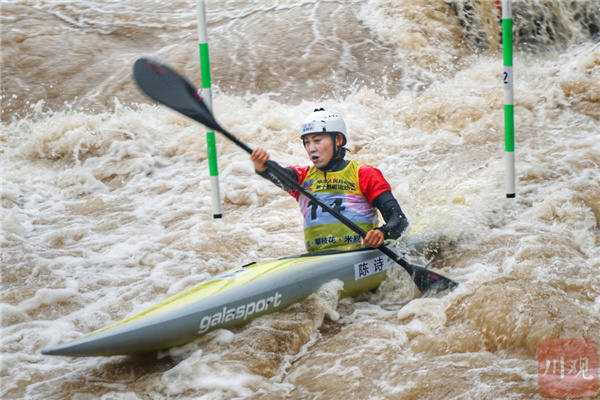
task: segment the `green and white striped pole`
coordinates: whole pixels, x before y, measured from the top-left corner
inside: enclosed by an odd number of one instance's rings
[[[503,50],[504,70],[503,74],[504,92],[505,138],[506,187],[506,198],[515,198],[515,166],[514,143],[514,106],[513,83],[513,60],[512,13],[511,0],[502,0],[502,38]]]
[[[206,102],[212,113],[212,94],[209,55],[206,22],[205,0],[197,0],[198,26],[199,48],[202,84],[201,93]],[[211,189],[213,212],[213,218],[222,218],[218,173],[217,154],[216,147],[215,132],[206,131],[207,147],[207,153],[209,164],[209,170],[211,182]]]

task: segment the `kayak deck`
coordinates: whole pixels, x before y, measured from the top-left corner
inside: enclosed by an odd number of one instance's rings
[[[288,257],[276,260],[249,264],[228,270],[177,294],[143,311],[70,342],[42,350],[47,355],[82,356],[101,356],[143,353],[161,350],[186,343],[212,330],[240,326],[259,316],[280,311],[307,298],[324,284],[337,278],[345,284],[340,297],[354,296],[376,288],[387,276],[387,268],[393,261],[376,249],[363,249],[354,251],[341,252],[337,251]]]

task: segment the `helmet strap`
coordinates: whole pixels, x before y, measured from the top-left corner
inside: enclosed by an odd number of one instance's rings
[[[336,133],[331,134],[331,135],[333,143],[333,151],[332,160],[336,160],[339,155],[339,150],[336,143],[337,139],[337,133]]]
[[[343,146],[338,147],[336,143],[336,138],[339,133],[332,133],[331,136],[333,140],[333,152],[332,157],[329,162],[326,166],[320,169],[324,171],[332,171],[342,169],[339,168],[344,161],[341,155]]]

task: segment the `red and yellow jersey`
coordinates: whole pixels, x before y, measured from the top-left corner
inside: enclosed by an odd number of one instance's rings
[[[372,204],[374,199],[382,193],[392,189],[379,170],[370,166],[363,165],[355,161],[350,161],[346,167],[339,171],[325,173],[314,166],[292,166],[298,177],[298,182],[322,201],[330,206],[367,232],[379,226],[377,211]],[[360,248],[360,236],[340,222],[332,215],[324,211],[305,196],[295,190],[288,192],[298,200],[304,219],[304,230],[306,247],[309,252],[328,250],[350,250]]]

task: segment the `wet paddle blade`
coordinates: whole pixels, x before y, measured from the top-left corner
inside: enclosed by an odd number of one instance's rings
[[[384,244],[378,248],[381,251],[405,269],[409,274],[420,291],[424,294],[432,294],[448,290],[452,290],[459,285],[457,282],[424,268],[410,263],[405,259],[400,257],[386,246]]]
[[[169,67],[157,61],[146,58],[139,58],[134,65],[133,74],[138,87],[149,97],[164,105],[189,117],[197,121],[214,130],[219,131],[223,130],[216,121],[213,115],[200,96],[195,88],[184,78]]]
[[[412,269],[412,273],[411,274],[414,282],[420,291],[424,294],[433,294],[447,290],[452,290],[458,286],[458,283],[454,281],[425,268],[414,265],[411,265]]]

